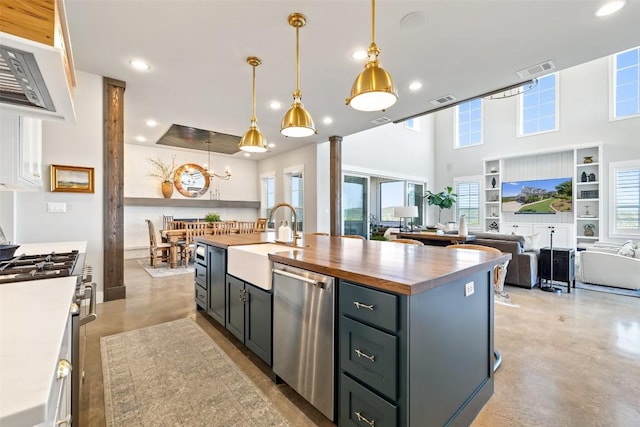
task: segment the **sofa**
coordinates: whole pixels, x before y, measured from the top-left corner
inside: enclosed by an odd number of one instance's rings
[[[508,265],[505,281],[506,284],[527,288],[532,288],[538,284],[538,279],[539,249],[532,246],[524,236],[508,234],[488,233],[473,233],[476,238],[472,243],[497,248],[502,252],[511,254],[512,258]]]
[[[616,287],[635,290],[640,289],[640,247],[631,241],[628,241],[623,244],[602,242],[596,242],[592,245],[588,246],[585,250],[579,252],[579,273],[580,281],[586,283]]]

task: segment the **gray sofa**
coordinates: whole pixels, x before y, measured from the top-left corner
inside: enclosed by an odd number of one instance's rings
[[[505,283],[512,285],[528,288],[532,288],[538,284],[538,267],[539,251],[524,251],[524,246],[525,240],[523,236],[507,234],[489,233],[474,233],[476,240],[470,243],[492,247],[496,248],[505,253],[510,253],[512,258],[508,265]]]

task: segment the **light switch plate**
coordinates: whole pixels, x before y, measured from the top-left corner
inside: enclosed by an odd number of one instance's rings
[[[62,202],[48,202],[47,205],[47,212],[52,213],[62,213],[66,212],[66,203]]]
[[[474,282],[472,281],[465,284],[465,289],[464,294],[466,298],[474,293]]]

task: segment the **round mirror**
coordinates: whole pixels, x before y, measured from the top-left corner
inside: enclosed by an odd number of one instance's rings
[[[203,168],[196,164],[184,164],[177,169],[174,176],[174,185],[182,195],[192,198],[198,197],[204,194],[208,190],[210,182],[209,176]]]

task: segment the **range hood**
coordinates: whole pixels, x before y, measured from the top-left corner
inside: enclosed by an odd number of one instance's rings
[[[75,75],[66,25],[63,2],[59,0],[45,0],[41,2],[14,2],[13,7],[8,7],[4,1],[0,8],[0,111],[11,110],[21,115],[44,119],[64,121],[75,124],[75,115],[72,97],[75,84]]]

